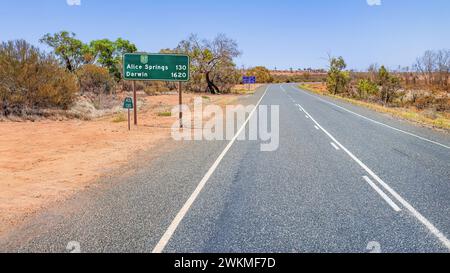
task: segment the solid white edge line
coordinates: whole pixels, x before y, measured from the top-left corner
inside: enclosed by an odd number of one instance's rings
[[[393,208],[396,212],[400,212],[401,210],[382,190],[368,177],[367,176],[363,176],[363,178],[378,194]]]
[[[339,142],[327,131],[300,105],[300,106],[306,114],[310,116],[311,120],[343,150],[357,163],[373,178],[386,190],[400,203],[439,240],[440,240],[447,249],[450,250],[450,242],[446,236],[430,222],[410,204],[404,199],[394,190],[379,177],[368,167],[344,146]]]
[[[162,253],[167,244],[173,235],[177,228],[204,187],[209,179],[215,171],[223,159],[235,142],[239,136],[243,131],[246,127],[249,121],[265,96],[271,86],[272,85],[268,85],[264,93],[242,126],[233,138],[219,156],[212,166],[205,175],[189,198],[178,213],[158,243],[153,250],[152,253]]]
[[[307,95],[317,99],[324,102],[328,104],[339,108],[350,113],[359,117],[365,119],[374,123],[391,129],[411,136],[433,144],[438,145],[447,149],[450,149],[450,146],[428,139],[412,133],[399,129],[381,122],[377,121],[354,112],[343,107],[335,104],[319,97],[311,94],[303,90],[298,88],[295,86],[290,86],[302,92]]]
[[[341,150],[340,149],[335,143],[331,142],[330,144],[337,150]]]

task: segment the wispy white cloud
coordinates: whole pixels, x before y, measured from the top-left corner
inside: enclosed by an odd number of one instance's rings
[[[382,5],[382,1],[380,0],[366,0],[368,5],[371,6],[380,6]]]
[[[81,4],[81,0],[66,0],[67,4],[70,6],[80,6]]]

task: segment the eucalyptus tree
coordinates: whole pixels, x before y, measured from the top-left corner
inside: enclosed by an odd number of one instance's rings
[[[223,88],[227,89],[229,85],[237,82],[238,78],[234,59],[241,54],[238,48],[237,42],[229,38],[225,34],[220,34],[210,41],[205,39],[201,40],[197,35],[192,34],[188,39],[181,41],[176,49],[176,52],[189,55],[191,59],[191,81],[190,85],[192,89],[203,90],[215,94],[222,92]]]

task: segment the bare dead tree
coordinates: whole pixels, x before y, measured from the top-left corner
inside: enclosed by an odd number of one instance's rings
[[[211,41],[205,39],[201,41],[197,35],[191,35],[188,39],[181,42],[177,47],[177,51],[190,55],[193,74],[193,79],[197,81],[197,86],[201,86],[203,77],[206,82],[206,91],[215,94],[222,92],[217,85],[217,80],[231,78],[225,75],[218,75],[222,72],[225,73],[230,72],[232,67],[236,68],[232,60],[242,54],[238,49],[237,43],[223,34],[220,34]]]
[[[424,80],[426,85],[434,85],[448,91],[449,87],[450,73],[450,49],[441,49],[443,50],[432,51],[430,50],[425,52],[423,56],[417,58],[416,62],[414,66],[416,71],[421,74]]]

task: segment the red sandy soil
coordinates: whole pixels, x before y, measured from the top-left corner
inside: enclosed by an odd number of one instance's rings
[[[33,214],[55,202],[62,201],[79,191],[87,188],[102,176],[110,173],[127,164],[139,152],[151,152],[154,147],[159,147],[166,141],[170,141],[170,129],[173,123],[177,121],[176,117],[159,117],[158,113],[170,111],[178,102],[178,95],[162,95],[142,98],[145,102],[144,106],[139,115],[140,126],[129,132],[126,121],[114,122],[116,116],[105,117],[91,121],[72,120],[66,121],[51,121],[47,120],[36,122],[0,122],[0,234],[20,223]],[[210,96],[209,103],[226,104],[233,100],[236,96],[225,95],[221,96]],[[187,94],[183,97],[186,103],[192,103],[195,95]]]

